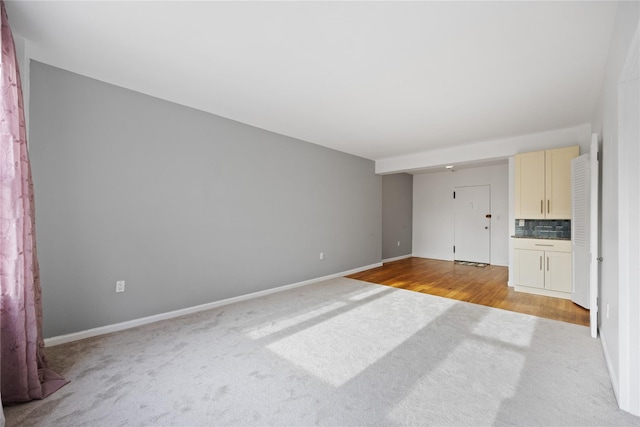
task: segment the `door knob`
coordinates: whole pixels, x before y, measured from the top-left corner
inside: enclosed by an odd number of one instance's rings
[[[601,262],[603,261],[603,257],[597,257],[597,260]]]

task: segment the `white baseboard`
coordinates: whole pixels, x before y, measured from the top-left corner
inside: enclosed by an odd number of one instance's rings
[[[382,260],[382,263],[384,263],[396,261],[408,258],[410,258],[414,255],[410,254],[406,254],[408,255],[404,255],[396,257],[385,259]]]
[[[49,347],[109,333],[120,331],[155,322],[174,318],[222,306],[268,295],[304,286],[322,281],[345,276],[366,270],[382,266],[382,262],[373,264],[346,271],[278,287],[222,300],[159,314],[114,324],[99,327],[77,332],[44,339],[45,347]]]
[[[620,401],[618,393],[619,393],[619,383],[611,362],[611,358],[606,347],[605,343],[607,340],[601,329],[597,329],[600,335],[600,340],[603,350],[605,360],[610,379],[616,400],[619,406],[620,405]]]
[[[529,287],[517,285],[515,285],[513,289],[517,292],[520,292],[533,294],[551,297],[564,299],[571,300],[571,294],[569,293],[551,290],[546,289]]]

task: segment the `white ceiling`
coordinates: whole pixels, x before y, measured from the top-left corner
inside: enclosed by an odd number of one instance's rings
[[[7,8],[13,32],[27,39],[28,54],[34,59],[107,82],[303,140],[375,160],[492,139],[557,129],[590,122],[599,96],[616,10],[616,2],[259,2],[113,1],[108,2],[8,1]]]

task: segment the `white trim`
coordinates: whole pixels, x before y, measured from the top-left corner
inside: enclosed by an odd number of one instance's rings
[[[514,136],[506,138],[484,141],[477,141],[464,145],[426,151],[412,154],[380,159],[375,161],[375,173],[381,175],[404,172],[411,173],[448,164],[469,164],[506,159],[520,152],[543,150],[553,148],[558,148],[574,144],[580,145],[581,151],[588,152],[591,135],[591,123],[585,123],[577,126],[538,133]]]
[[[619,387],[619,383],[611,362],[611,358],[607,350],[607,346],[605,345],[606,337],[603,333],[603,331],[599,330],[600,339],[606,364],[614,394],[617,402],[619,402],[619,397],[618,393]]]
[[[413,257],[413,255],[411,254],[406,254],[408,255],[404,255],[396,257],[384,259],[382,261],[383,264],[386,263],[400,260]]]
[[[600,151],[598,134],[593,132],[590,150],[590,172],[589,176],[590,184],[590,198],[589,215],[590,220],[589,229],[589,256],[590,260],[589,271],[589,295],[590,317],[590,329],[592,338],[597,338],[599,326],[598,312],[601,311],[597,304],[600,300],[599,263],[599,250],[601,243],[599,239],[599,211],[601,203],[600,198],[600,165],[599,155]]]
[[[155,322],[174,318],[238,302],[252,299],[300,287],[326,280],[345,276],[366,270],[382,266],[382,262],[377,263],[342,272],[303,281],[278,287],[213,302],[136,319],[115,324],[107,325],[91,329],[44,339],[45,347],[49,347],[92,337],[109,333],[120,331]]]
[[[637,185],[639,180],[636,155],[637,142],[631,128],[638,125],[635,113],[630,113],[629,107],[630,97],[636,97],[637,93],[629,94],[629,85],[638,80],[637,71],[640,58],[640,25],[638,25],[631,42],[618,84],[618,256],[619,260],[618,293],[619,313],[618,317],[619,347],[618,391],[617,395],[620,408],[635,415],[640,415],[640,365],[638,361],[640,354],[637,338],[631,335],[638,333],[637,320],[638,300],[634,298],[637,293],[632,287],[632,278],[636,276],[634,264],[637,260],[635,246],[638,236],[632,234],[632,221],[637,221],[634,206],[637,201]]]
[[[624,65],[620,75],[619,84],[623,83],[630,80],[637,78],[634,74],[634,68],[637,67],[637,64],[640,59],[638,52],[640,49],[640,25],[638,25],[632,38],[631,42]]]
[[[533,294],[551,297],[564,299],[571,300],[571,293],[569,293],[547,289],[530,287],[515,285],[514,289],[516,292],[520,292]]]

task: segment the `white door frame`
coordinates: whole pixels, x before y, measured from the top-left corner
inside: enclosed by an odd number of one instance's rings
[[[600,179],[599,168],[599,147],[598,134],[593,132],[592,137],[590,153],[590,191],[590,211],[589,216],[590,220],[589,227],[590,244],[589,251],[590,255],[589,278],[590,330],[592,338],[597,338],[598,334],[598,315],[599,309],[598,305],[599,297],[599,264],[600,260],[599,249],[600,245],[599,238],[599,216],[598,216],[600,200],[599,199],[599,183]]]
[[[640,197],[640,174],[638,167],[640,156],[638,133],[639,119],[630,107],[634,96],[636,103],[639,95],[633,87],[637,87],[640,52],[640,25],[634,34],[618,86],[618,214],[619,290],[619,387],[618,396],[620,408],[633,414],[640,415],[640,314],[638,313],[640,305],[640,291],[638,287],[638,258],[640,233],[637,226],[638,204]]]

